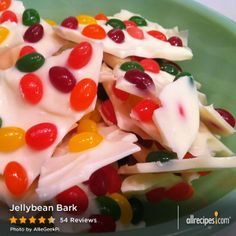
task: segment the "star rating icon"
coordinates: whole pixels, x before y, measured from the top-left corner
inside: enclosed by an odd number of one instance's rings
[[[53,218],[52,216],[49,218],[48,219],[49,224],[53,224],[55,222],[55,218]]]
[[[35,224],[36,222],[36,218],[32,216],[29,218],[30,225],[31,224]]]
[[[26,219],[23,215],[20,219],[19,217],[20,223],[21,224],[26,224],[27,217]]]
[[[10,218],[9,219],[10,223],[12,224],[16,224],[17,222],[17,218],[13,216]]]
[[[46,217],[45,219],[42,215],[39,219],[38,217],[39,224],[45,224]]]

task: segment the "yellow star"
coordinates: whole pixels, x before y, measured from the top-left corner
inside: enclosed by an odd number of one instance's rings
[[[40,224],[45,224],[45,220],[47,220],[42,216],[39,218],[38,219]]]
[[[17,217],[16,219],[13,215],[11,218],[9,218],[10,223],[12,224],[16,224],[17,221]]]
[[[48,220],[49,224],[53,224],[55,220],[56,219],[51,216],[52,217],[48,218]]]
[[[30,219],[29,217],[30,224],[35,224],[36,218],[34,218],[33,215]]]
[[[27,219],[27,217],[26,219],[23,215],[20,219],[19,217],[20,223],[21,224],[25,224]]]

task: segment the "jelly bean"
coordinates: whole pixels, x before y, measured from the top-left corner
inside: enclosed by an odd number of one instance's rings
[[[110,123],[116,125],[117,123],[116,115],[112,104],[110,100],[109,99],[101,103],[101,110],[102,116],[104,116],[103,118]]]
[[[137,25],[134,21],[128,20],[124,20],[126,21],[123,21],[126,27],[126,28],[131,27],[136,27]]]
[[[103,169],[107,179],[109,180],[108,183],[108,193],[113,193],[118,192],[120,191],[122,182],[117,170],[113,167],[109,165],[104,167],[103,168]]]
[[[112,90],[115,95],[119,100],[123,101],[127,101],[127,100],[129,97],[129,93],[128,93],[117,88],[116,87],[116,82],[114,82],[112,86]]]
[[[114,220],[118,220],[120,218],[121,214],[121,210],[117,202],[111,198],[107,196],[98,196],[96,199],[96,201],[97,203],[101,214],[104,215],[111,216]]]
[[[134,197],[132,197],[129,199],[129,203],[131,204],[133,214],[132,221],[131,219],[132,224],[136,225],[140,223],[144,218],[144,208],[142,202],[138,199]]]
[[[23,46],[21,49],[19,54],[19,58],[23,57],[28,54],[36,52],[35,48],[31,46]]]
[[[148,71],[154,73],[159,73],[160,71],[160,67],[159,65],[155,60],[151,59],[144,59],[140,61],[140,63],[143,67],[146,70],[144,71]]]
[[[121,212],[120,221],[121,223],[126,225],[130,223],[132,219],[133,215],[132,210],[132,208],[128,200],[122,195],[118,193],[114,193],[108,196],[115,200],[118,204],[120,208]]]
[[[156,30],[150,30],[152,31],[148,31],[147,33],[155,38],[166,42],[167,40],[166,36],[161,32]]]
[[[2,23],[8,21],[17,23],[18,21],[17,17],[15,13],[9,10],[5,10],[7,11],[4,11],[0,17],[0,23]]]
[[[135,134],[138,139],[138,143],[144,147],[149,148],[151,148],[154,142],[153,140],[149,139],[144,139],[140,136],[136,134]]]
[[[144,69],[142,65],[140,65],[140,63],[133,61],[128,62],[130,61],[126,62],[124,62],[120,67],[120,69],[127,72],[128,71],[132,69],[140,70],[140,71],[144,72]]]
[[[101,116],[98,110],[97,109],[93,110],[93,111],[89,113],[82,117],[84,118],[81,119],[89,119],[97,123],[99,123],[101,120]]]
[[[53,20],[49,19],[45,19],[45,20],[49,25],[54,26],[58,24]]]
[[[118,43],[119,44],[124,42],[125,38],[125,36],[122,30],[120,29],[114,29],[110,30],[107,34],[110,39],[116,43]]]
[[[108,20],[107,16],[103,13],[98,13],[95,17],[96,20],[102,20],[107,21]]]
[[[19,71],[24,72],[33,72],[37,70],[44,64],[45,60],[45,58],[41,54],[34,52],[36,53],[32,53],[25,55],[25,56],[18,59],[16,63],[16,66]]]
[[[2,44],[7,38],[9,34],[10,33],[8,29],[2,26],[0,26],[0,44]]]
[[[135,22],[137,26],[147,26],[147,23],[145,19],[139,16],[133,16],[128,20]]]
[[[11,152],[16,150],[23,146],[25,142],[25,132],[23,129],[16,127],[4,127],[0,128],[0,152]]]
[[[110,99],[109,98],[101,82],[100,84],[99,82],[98,87],[98,92],[97,90],[98,99],[102,100],[103,101],[108,100],[106,99]]]
[[[188,152],[184,155],[183,159],[187,159],[196,158],[189,152]]]
[[[92,222],[90,223],[91,229],[90,227],[89,232],[95,233],[110,232],[115,232],[116,230],[116,224],[114,220],[111,216],[103,215],[91,215],[89,218],[94,220],[89,222]],[[96,219],[96,223],[95,221],[94,219]]]
[[[109,19],[106,23],[106,25],[110,25],[112,27],[116,29],[126,29],[126,26],[125,25],[121,20],[117,19]]]
[[[211,171],[198,171],[197,173],[201,176],[205,176],[211,173]]]
[[[31,26],[26,30],[26,31],[23,36],[24,40],[31,43],[35,43],[39,41],[43,38],[44,33],[44,29],[42,25],[40,24],[35,24]]]
[[[152,121],[152,117],[154,110],[158,109],[160,107],[157,103],[153,101],[148,99],[143,99],[145,100],[142,100],[135,105],[132,110],[136,115],[139,120],[145,122],[150,122]]]
[[[32,26],[30,25],[36,24],[40,22],[40,16],[38,12],[34,9],[26,9],[23,13],[22,17],[22,21],[25,26]]]
[[[144,90],[152,86],[154,86],[154,83],[151,77],[147,74],[139,70],[135,69],[130,69],[132,70],[127,71],[124,76],[125,79],[136,86],[139,89]]]
[[[185,72],[178,73],[175,77],[174,81],[175,81],[181,77],[186,76],[187,76],[193,79],[193,77],[191,73],[187,72],[183,71]]]
[[[182,47],[183,45],[182,41],[179,37],[173,36],[174,37],[170,37],[168,40],[169,43],[173,46],[175,46]]]
[[[89,24],[91,25],[88,25],[82,30],[82,34],[87,37],[90,38],[100,40],[104,39],[106,37],[106,33],[105,31],[100,25],[96,24]]]
[[[36,104],[39,103],[43,95],[43,85],[41,79],[35,74],[31,73],[23,76],[20,81],[20,88],[23,98],[28,102],[32,104]]]
[[[149,191],[145,194],[148,201],[154,203],[158,203],[164,199],[165,197],[165,190],[166,192],[165,188],[161,187],[157,188],[156,188]]]
[[[80,15],[76,17],[78,21],[79,24],[96,24],[97,22],[95,18],[91,16],[87,15]]]
[[[51,146],[55,141],[57,137],[57,132],[58,134],[57,128],[54,124],[50,123],[40,123],[36,125],[35,125],[28,129],[25,136],[26,142],[28,146],[35,150],[43,150]]]
[[[92,121],[94,120],[87,119],[84,119],[80,120],[80,121],[77,127],[77,131],[78,133],[85,132],[97,132],[97,126],[96,122]]]
[[[16,196],[20,196],[26,192],[28,187],[28,178],[27,173],[23,166],[17,162],[13,161],[7,164],[4,170],[3,175],[4,181],[8,190],[12,195]]]
[[[91,59],[93,53],[93,49],[91,44],[88,42],[81,42],[72,50],[68,58],[68,65],[74,69],[80,69],[88,64]]]
[[[76,17],[71,16],[65,19],[61,22],[61,26],[71,29],[77,29],[78,27],[78,21]]]
[[[150,152],[147,157],[146,160],[146,162],[156,162],[158,161],[163,163],[173,159],[177,159],[177,154],[173,152],[165,151],[153,151],[155,152]]]
[[[77,83],[77,84],[74,88],[71,93],[70,99],[70,103],[72,108],[77,111],[82,111],[87,109],[92,103],[96,97],[97,91],[97,86],[95,82],[92,79],[86,78]]]
[[[0,11],[3,11],[9,8],[11,4],[11,0],[1,0],[0,3]]]
[[[80,132],[82,133],[77,134],[70,139],[68,145],[69,151],[72,152],[79,152],[84,151],[91,148],[95,147],[102,142],[103,138],[102,136],[97,133],[91,132]]]
[[[167,190],[166,191],[165,196],[170,199],[175,201],[179,201],[186,200],[192,197],[194,192],[194,191],[193,187],[189,185],[190,184],[183,182],[181,182],[171,187]]]
[[[175,65],[168,63],[162,63],[160,66],[161,70],[164,71],[168,73],[176,76],[179,72],[179,70]]]
[[[61,92],[66,93],[68,93],[72,91],[76,84],[76,80],[73,74],[65,67],[57,66],[53,66],[55,67],[51,67],[49,71],[49,75],[50,81],[55,88]]]
[[[136,56],[132,56],[130,57],[131,61],[139,62],[145,58],[137,56]]]
[[[216,108],[215,110],[219,113],[226,122],[233,127],[235,126],[235,120],[232,114],[226,110],[221,108]]]
[[[1,116],[0,119],[0,129],[2,126],[2,122],[3,124]]]
[[[74,204],[77,208],[77,211],[71,211],[68,213],[76,214],[78,215],[86,211],[88,207],[89,202],[87,194],[81,188],[77,186],[73,186],[60,193],[56,196],[56,199],[57,203],[62,205],[63,206],[70,206]]]
[[[130,36],[136,39],[140,40],[144,39],[144,35],[143,31],[139,28],[135,26],[130,26],[132,27],[127,28],[127,31]]]

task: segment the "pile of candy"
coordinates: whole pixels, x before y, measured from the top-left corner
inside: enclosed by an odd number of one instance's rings
[[[96,218],[97,223],[72,225],[68,223],[63,230],[68,231],[110,232],[118,230],[145,226],[145,209],[142,201],[148,201],[157,204],[164,199],[182,201],[191,198],[195,192],[190,182],[193,178],[206,175],[210,169],[236,167],[236,159],[231,151],[220,141],[220,137],[234,134],[235,121],[232,115],[223,109],[207,105],[206,96],[198,90],[201,86],[190,73],[182,70],[174,61],[187,60],[192,58],[192,51],[187,45],[187,33],[179,31],[177,27],[171,29],[167,29],[138,15],[124,10],[110,18],[101,12],[94,17],[86,15],[70,16],[57,25],[53,20],[43,20],[35,9],[25,9],[21,1],[5,0],[0,2],[0,58],[4,58],[4,64],[0,64],[0,161],[1,187],[0,200],[8,205],[12,203],[41,204],[46,202],[78,206],[78,212],[67,212],[67,214]],[[55,216],[62,214],[54,211]]]

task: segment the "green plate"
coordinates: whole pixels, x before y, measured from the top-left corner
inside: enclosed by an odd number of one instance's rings
[[[83,13],[94,15],[99,12],[103,12],[110,16],[122,9],[126,9],[138,13],[151,20],[157,22],[167,28],[173,27],[177,25],[182,30],[189,29],[189,45],[192,49],[194,54],[193,60],[181,63],[182,67],[193,74],[196,79],[202,83],[202,91],[208,95],[209,103],[213,103],[217,107],[222,107],[232,112],[234,116],[236,115],[235,106],[235,98],[236,84],[235,80],[236,56],[236,24],[224,17],[192,1],[185,0],[119,0],[115,1],[107,0],[39,0],[41,1],[23,0],[27,7],[37,8],[43,18],[49,18],[59,22],[66,17],[72,15],[78,15]],[[138,229],[114,234],[117,235],[165,235],[169,234],[178,235],[208,235],[223,228],[225,225],[216,225],[209,227],[186,224],[186,219],[191,214],[197,217],[212,217],[215,210],[219,211],[219,216],[224,217],[231,217],[230,222],[236,221],[236,212],[233,208],[236,197],[236,191],[232,191],[236,186],[236,169],[226,169],[228,170],[216,171],[193,182],[196,191],[192,199],[184,202],[176,203],[166,201],[159,205],[147,205],[145,217],[149,226],[144,229]],[[236,136],[225,139],[225,143],[236,153]],[[180,221],[177,221],[177,210],[179,206]]]

